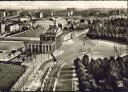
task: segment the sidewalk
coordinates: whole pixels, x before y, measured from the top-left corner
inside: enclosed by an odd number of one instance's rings
[[[11,91],[18,91],[22,90],[24,83],[25,85],[29,84],[33,86],[34,83],[30,82],[32,83],[28,82],[34,77],[32,76],[36,76],[35,75],[42,64],[46,61],[52,58],[50,55],[46,54],[39,54],[41,55],[36,55],[36,57],[32,62],[32,64],[20,78],[15,84],[12,88]],[[62,50],[57,50],[53,52],[53,53],[55,57],[59,56],[65,52]],[[33,70],[34,68],[34,72]]]
[[[0,61],[5,61],[6,62],[13,59],[19,55],[21,54],[21,52],[17,52],[14,54],[9,55],[11,56],[7,55],[11,52],[7,51],[5,52],[0,54]]]

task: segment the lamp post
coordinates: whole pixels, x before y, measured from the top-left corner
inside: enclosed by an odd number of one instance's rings
[[[83,39],[84,38],[83,46],[84,45],[83,47],[85,47],[85,41],[86,37],[84,35]],[[86,49],[84,48],[83,48],[84,50]]]
[[[91,60],[92,58],[92,49],[90,48]]]
[[[25,82],[24,81],[24,77],[22,77],[23,81],[23,91],[25,90],[25,86],[24,88]],[[25,66],[23,65],[23,66],[24,71],[23,76],[25,72]]]

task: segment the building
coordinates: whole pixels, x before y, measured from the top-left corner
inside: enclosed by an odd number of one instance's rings
[[[67,10],[57,10],[53,12],[53,16],[68,16],[68,14]]]
[[[35,13],[34,11],[32,15],[37,18],[43,18],[44,16],[44,12],[42,11],[35,11]]]
[[[26,42],[26,47],[30,52],[37,53],[46,53],[50,52],[54,50],[54,46],[55,42],[53,41],[46,41],[42,42],[38,41],[28,41],[30,42]]]
[[[43,18],[43,12],[39,12],[39,18]]]
[[[3,21],[0,21],[0,22],[0,34],[4,34],[5,32],[5,24],[1,22]]]
[[[68,16],[73,16],[74,15],[74,11],[76,11],[76,9],[74,8],[67,8],[68,14]]]
[[[11,32],[15,32],[20,30],[20,28],[19,24],[18,24],[9,23],[5,25],[5,30],[7,33]]]
[[[0,17],[2,18],[7,16],[7,11],[5,10],[0,10]]]
[[[18,12],[17,10],[11,10],[1,9],[0,12],[0,17],[5,18],[6,17],[10,17],[15,16],[19,13]]]
[[[5,16],[16,16],[17,14],[17,10],[8,10],[6,11],[7,15]]]
[[[42,10],[39,12],[43,12],[43,17],[45,18],[53,16],[53,11],[48,9],[49,10]]]
[[[40,41],[32,41],[26,42],[26,48],[30,50],[31,52],[38,53],[48,53],[52,52],[56,49],[60,47],[62,44],[63,39],[62,36],[63,35],[62,30],[59,26],[58,28],[55,24],[56,24],[55,22],[54,24],[51,28],[50,26],[46,33],[42,34],[40,34]]]

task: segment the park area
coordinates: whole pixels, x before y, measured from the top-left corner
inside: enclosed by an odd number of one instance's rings
[[[23,66],[16,65],[6,64],[0,64],[0,91],[8,92],[10,89],[20,77],[23,73],[25,70]]]

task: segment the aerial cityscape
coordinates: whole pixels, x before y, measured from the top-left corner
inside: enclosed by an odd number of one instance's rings
[[[62,1],[0,1],[0,92],[19,91],[69,91],[92,92],[128,92],[128,2],[126,1]]]

